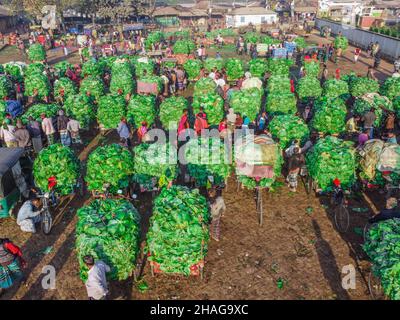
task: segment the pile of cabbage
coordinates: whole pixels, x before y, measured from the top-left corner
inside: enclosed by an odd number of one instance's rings
[[[337,177],[341,182],[341,184],[344,189],[348,189],[355,183],[355,170],[356,166],[355,151],[352,141],[345,141],[329,135],[328,137],[318,140],[311,151],[306,154],[306,162],[309,173],[320,189],[324,192],[333,190],[333,182]]]
[[[154,202],[153,214],[150,220],[150,227],[147,236],[147,246],[148,260],[153,264],[155,272],[160,272],[170,274],[181,274],[187,276],[194,274],[198,274],[199,268],[204,265],[204,260],[208,250],[209,233],[208,229],[209,213],[206,199],[200,195],[198,189],[191,190],[186,187],[178,186],[173,186],[168,189],[164,188]]]
[[[85,178],[87,184],[88,190],[103,193],[104,184],[109,184],[110,186],[108,190],[111,194],[117,194],[118,190],[122,190],[128,187],[134,171],[134,164],[132,155],[128,150],[117,144],[112,144],[96,148],[89,156],[87,164],[87,172]]]
[[[239,114],[243,116],[247,116],[251,121],[254,121],[259,113],[261,106],[262,96],[262,92],[257,88],[251,88],[249,89],[235,90],[232,94],[229,103],[230,107],[233,108],[234,112]]]
[[[279,138],[279,143],[282,148],[286,148],[289,147],[293,140],[299,140],[303,145],[306,141],[309,136],[309,129],[305,122],[300,117],[293,115],[289,114],[287,115],[277,115],[270,121],[269,126],[269,130],[274,138]]]
[[[98,103],[97,120],[101,127],[106,130],[109,129],[116,129],[118,126],[122,118],[126,116],[126,104],[124,96],[116,95],[110,94],[103,96],[99,99]]]
[[[100,260],[106,263],[112,269],[108,277],[113,280],[126,280],[134,271],[139,250],[140,230],[140,215],[133,205],[129,201],[122,199],[106,199],[102,200],[98,199],[83,207],[77,211],[78,220],[76,228],[76,244],[77,256],[80,268],[80,277],[85,283],[88,277],[88,269],[83,260],[86,255],[90,255],[94,257],[95,261]]]
[[[211,184],[220,185],[230,176],[232,168],[231,163],[231,156],[229,146],[224,144],[219,138],[211,138],[207,139],[198,138],[196,139],[192,139],[183,146],[185,161],[188,165],[188,173],[195,180],[196,186],[210,186]],[[208,181],[210,176],[212,177],[212,182]]]
[[[152,95],[147,96],[143,95],[135,95],[130,99],[127,109],[127,118],[129,123],[133,125],[134,128],[139,128],[144,121],[147,123],[148,127],[152,126],[155,120],[157,114],[155,106],[156,100],[154,96]]]
[[[54,190],[61,196],[73,193],[78,179],[80,175],[80,163],[78,159],[70,148],[59,144],[53,144],[42,150],[34,161],[33,170],[33,174],[36,186],[37,186],[44,192],[48,192],[48,179],[52,177],[56,177],[57,184]]]

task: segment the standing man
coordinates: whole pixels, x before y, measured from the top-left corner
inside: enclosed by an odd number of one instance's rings
[[[18,143],[18,147],[25,148],[31,146],[31,141],[29,131],[23,125],[21,120],[17,118],[16,129],[14,134],[16,138]]]
[[[87,290],[88,300],[106,300],[107,296],[109,292],[106,277],[106,273],[110,272],[111,268],[107,264],[100,260],[95,262],[93,256],[89,255],[83,257],[83,261],[89,270],[88,272],[88,276],[87,280],[85,284]]]
[[[11,120],[8,118],[6,118],[3,123],[3,124],[0,129],[0,139],[5,143],[8,148],[14,148],[18,147],[18,142],[16,137],[15,136],[15,127],[11,124]]]
[[[296,146],[293,150],[293,154],[290,156],[288,164],[288,170],[289,172],[287,177],[287,181],[291,192],[296,192],[298,183],[297,179],[301,168],[305,163],[304,155],[301,153],[299,148],[297,147]]]
[[[30,134],[34,150],[37,155],[40,151],[41,151],[43,147],[42,142],[41,130],[40,125],[38,121],[34,120],[32,116],[29,116],[28,121],[27,128]]]
[[[74,119],[70,118],[67,124],[67,129],[71,137],[72,143],[73,144],[80,144],[82,143],[79,132],[81,128],[79,121],[78,121]]]
[[[67,129],[68,119],[65,115],[63,110],[59,110],[57,120],[57,124],[58,132],[59,132],[62,145],[66,146],[70,146],[71,143],[68,130]]]
[[[126,143],[126,147],[130,147],[131,146],[130,137],[130,130],[125,117],[122,117],[117,129],[118,135],[119,133],[121,143],[127,142]]]
[[[394,73],[400,73],[400,55],[394,62]]]
[[[210,234],[212,238],[216,241],[220,241],[220,221],[222,216],[226,209],[226,206],[222,196],[217,196],[217,193],[215,189],[210,189],[209,194],[210,204],[211,214],[212,220],[210,226]]]
[[[374,123],[376,119],[375,108],[372,107],[362,118],[362,120],[364,123],[364,129],[367,130],[368,130],[369,135],[369,139],[373,139],[374,127]]]
[[[54,138],[55,130],[53,125],[52,118],[48,118],[45,113],[43,113],[41,114],[42,124],[42,129],[47,138],[48,142],[48,145],[52,145],[54,142]]]
[[[358,47],[356,47],[354,53],[354,63],[357,63],[358,60],[361,52],[361,49]]]

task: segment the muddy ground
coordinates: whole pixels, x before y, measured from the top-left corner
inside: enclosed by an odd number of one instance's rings
[[[253,192],[236,188],[235,178],[231,177],[224,195],[227,209],[222,221],[222,238],[219,242],[211,241],[206,259],[204,279],[159,275],[152,277],[148,263],[144,267],[141,281],[147,283],[149,289],[141,293],[132,278],[120,283],[111,283],[111,299],[319,299],[369,299],[367,280],[370,266],[361,248],[363,239],[361,231],[372,212],[382,208],[383,196],[376,192],[350,199],[350,229],[343,235],[336,230],[328,204],[328,199],[307,194],[301,184],[297,193],[290,193],[285,184],[275,192],[263,194],[265,214],[262,228],[258,224]],[[60,206],[52,234],[46,237],[40,233],[32,235],[19,231],[14,218],[0,219],[0,237],[8,237],[21,247],[28,263],[25,280],[7,291],[0,299],[86,299],[85,288],[78,275],[78,265],[74,249],[76,216],[76,210],[91,200],[87,194],[84,198],[74,197],[64,199]],[[116,141],[115,133],[102,138],[95,129],[85,135],[85,147],[75,150],[83,163],[91,151],[100,144]],[[351,47],[340,64],[343,74],[353,70],[364,75],[372,61],[362,56],[356,67],[351,61],[352,53]],[[57,271],[56,290],[42,290],[42,268],[47,265],[53,265]],[[142,229],[146,231],[151,213],[151,197],[145,196],[134,202],[143,217]],[[345,290],[342,286],[343,266],[354,266],[356,274],[356,289]],[[0,63],[16,59],[17,51],[7,48],[0,52]],[[384,62],[378,76],[382,79],[390,73],[391,65]],[[60,52],[50,56],[50,62],[61,60]],[[314,35],[308,41],[318,43],[326,40]],[[366,213],[353,212],[351,208],[368,208]],[[277,279],[282,279],[284,283],[282,290],[277,287]],[[329,62],[332,74],[337,66]],[[76,63],[77,58],[74,54],[70,59]],[[43,252],[50,247],[51,252]]]

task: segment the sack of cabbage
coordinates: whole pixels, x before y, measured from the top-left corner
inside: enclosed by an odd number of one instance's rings
[[[147,244],[146,251],[154,272],[158,272],[172,274],[181,274],[187,276],[194,275],[198,275],[204,264],[204,260],[208,250],[209,234],[208,226],[209,218],[209,212],[206,199],[200,195],[198,189],[190,190],[189,188],[181,186],[174,186],[168,189],[164,188],[154,202],[153,214],[150,220],[150,227],[147,236]]]

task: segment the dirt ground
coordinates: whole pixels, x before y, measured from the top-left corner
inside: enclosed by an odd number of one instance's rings
[[[152,277],[148,263],[144,268],[141,281],[147,283],[149,289],[141,293],[132,278],[120,283],[111,282],[111,299],[261,299],[346,299],[368,299],[367,279],[370,266],[361,248],[363,238],[360,232],[373,211],[382,208],[382,196],[375,192],[350,199],[350,228],[344,235],[337,232],[325,198],[306,194],[302,184],[297,193],[290,193],[285,185],[274,192],[263,194],[265,211],[263,227],[258,226],[254,197],[252,191],[236,189],[235,177],[231,177],[224,195],[227,209],[222,221],[222,238],[219,242],[211,241],[206,259],[204,279],[159,275]],[[86,291],[78,275],[78,265],[74,248],[76,216],[76,210],[91,200],[87,194],[84,198],[72,197],[62,200],[51,235],[45,236],[40,233],[32,235],[20,231],[14,218],[0,219],[0,237],[8,237],[21,247],[28,263],[25,282],[17,284],[3,295],[0,299],[86,299]],[[77,150],[81,161],[85,161],[89,153],[98,145],[116,141],[115,133],[102,138],[95,129],[85,135],[86,147]],[[353,70],[365,75],[370,60],[362,56],[356,67],[351,61],[351,47],[340,64],[343,74]],[[43,290],[41,284],[43,277],[42,268],[47,265],[53,265],[57,271],[56,290]],[[151,200],[147,195],[134,202],[143,217],[142,231],[147,230],[151,209]],[[356,288],[347,290],[342,288],[343,266],[354,266],[356,274]],[[17,53],[8,48],[0,52],[0,63],[15,59]],[[383,62],[379,77],[384,78],[391,70],[390,64]],[[309,40],[315,44],[325,40],[314,34]],[[368,208],[366,213],[353,212],[351,208]],[[284,281],[283,289],[277,287],[278,278]],[[50,62],[60,59],[58,55],[51,55]],[[333,74],[335,65],[328,63]]]

